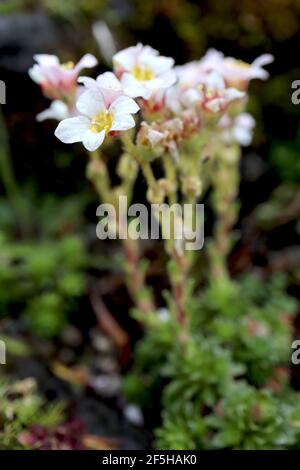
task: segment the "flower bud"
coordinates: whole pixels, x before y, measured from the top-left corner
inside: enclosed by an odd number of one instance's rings
[[[138,145],[140,145],[148,147],[152,149],[160,143],[164,137],[163,133],[155,129],[145,122],[143,122],[141,126],[141,128],[137,136],[137,141]]]
[[[91,160],[88,164],[87,166],[86,175],[88,179],[92,180],[97,178],[98,177],[102,177],[106,172],[105,164],[100,160]]]
[[[165,192],[158,184],[157,187],[155,189],[151,188],[150,187],[147,191],[147,200],[151,203],[156,204],[160,204],[164,202],[165,196]]]
[[[164,193],[165,195],[171,192],[176,189],[175,186],[175,184],[171,181],[165,178],[162,178],[158,180],[158,184],[161,189]]]
[[[131,155],[124,153],[121,157],[118,164],[117,169],[117,173],[120,178],[126,179],[130,179],[131,177],[135,177],[138,166],[137,162],[133,159]]]
[[[222,152],[222,157],[226,162],[230,164],[234,164],[238,162],[240,157],[240,150],[239,146],[235,145],[232,145],[228,146],[224,146]]]
[[[194,176],[188,176],[183,178],[182,183],[182,190],[185,195],[193,197],[197,197],[201,195],[202,191],[202,183],[200,179],[198,177]]]

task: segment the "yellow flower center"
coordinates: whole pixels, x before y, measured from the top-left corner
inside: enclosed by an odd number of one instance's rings
[[[74,62],[70,61],[69,61],[67,62],[66,62],[62,64],[61,63],[61,68],[65,70],[71,70],[73,69],[75,65]]]
[[[104,130],[105,130],[105,134],[106,132],[107,134],[112,126],[113,120],[113,115],[107,111],[103,111],[97,115],[92,118],[90,129],[93,132],[98,133]]]
[[[132,73],[135,78],[139,81],[146,81],[153,80],[155,77],[153,72],[149,67],[140,65],[135,65],[132,70]]]

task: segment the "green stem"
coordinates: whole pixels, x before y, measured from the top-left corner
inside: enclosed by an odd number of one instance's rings
[[[228,256],[230,252],[232,244],[232,229],[238,217],[238,207],[235,201],[238,193],[239,179],[238,162],[239,164],[239,154],[236,146],[232,146],[232,152],[235,152],[236,158],[231,161],[227,161],[221,153],[217,156],[213,180],[213,186],[214,190],[213,197],[213,206],[217,217],[214,229],[214,236],[210,248],[211,274],[211,282],[224,282],[229,280],[230,276],[227,263]]]
[[[140,156],[140,152],[137,146],[133,142],[128,132],[124,132],[122,139],[124,146],[126,150],[132,157],[136,159],[140,166],[144,176],[150,189],[154,191],[158,191],[158,185],[155,177],[152,170],[150,163]]]
[[[175,204],[177,201],[177,179],[176,168],[171,156],[167,154],[163,156],[163,161],[165,172],[166,177],[169,182],[171,186],[171,189],[168,194],[168,200],[170,205]]]
[[[131,296],[137,308],[142,312],[147,313],[154,310],[152,298],[149,291],[145,286],[145,277],[142,269],[140,265],[140,253],[138,241],[130,239],[127,233],[127,237],[121,237],[125,259],[126,283]],[[111,184],[109,173],[105,164],[102,160],[99,152],[93,152],[90,156],[90,161],[87,173],[89,178],[93,182],[97,192],[101,200],[106,203],[110,203],[114,206],[117,216],[117,229],[119,234],[124,232],[123,222],[127,217],[127,213],[119,214],[119,206],[117,197]],[[121,186],[124,192],[124,196],[131,198],[132,190],[135,181],[135,177],[122,182]]]

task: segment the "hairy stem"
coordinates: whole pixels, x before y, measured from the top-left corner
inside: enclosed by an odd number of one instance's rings
[[[120,207],[118,203],[118,198],[111,184],[107,167],[98,152],[93,152],[88,166],[87,173],[88,178],[92,181],[99,196],[102,202],[109,203],[113,205],[115,209],[117,217],[117,223],[116,228],[119,235],[122,243],[125,261],[126,281],[127,287],[132,298],[137,308],[143,312],[147,313],[154,309],[153,301],[149,292],[145,285],[145,275],[140,263],[140,253],[138,241],[129,238],[128,233],[124,233],[126,230],[125,220],[127,219],[127,213],[119,213]],[[124,177],[121,186],[123,195],[131,199],[132,189],[135,179],[131,174],[131,179]]]
[[[232,235],[232,229],[238,217],[238,206],[235,202],[238,194],[239,178],[239,174],[238,167],[239,157],[236,146],[226,149],[226,157],[231,152],[234,158],[230,159],[224,159],[224,155],[220,154],[216,162],[217,163],[213,178],[213,186],[214,190],[213,197],[213,206],[217,216],[215,224],[213,241],[210,247],[211,271],[211,281],[216,282],[229,280],[229,273],[227,263],[228,256],[231,249],[233,240]]]

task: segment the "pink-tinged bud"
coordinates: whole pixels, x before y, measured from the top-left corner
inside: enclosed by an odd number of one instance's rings
[[[90,68],[97,65],[97,60],[93,55],[89,54],[84,55],[80,61],[75,65],[72,61],[61,64],[57,56],[45,54],[40,54],[33,56],[37,63],[29,70],[29,76],[37,83],[41,86],[44,95],[51,100],[61,100],[67,103],[74,98],[72,97],[76,91],[76,84],[79,73],[84,68]]]
[[[140,145],[148,147],[153,149],[155,147],[159,145],[160,143],[164,138],[164,133],[157,130],[147,123],[144,121],[141,125],[141,127],[137,137],[137,143]]]

